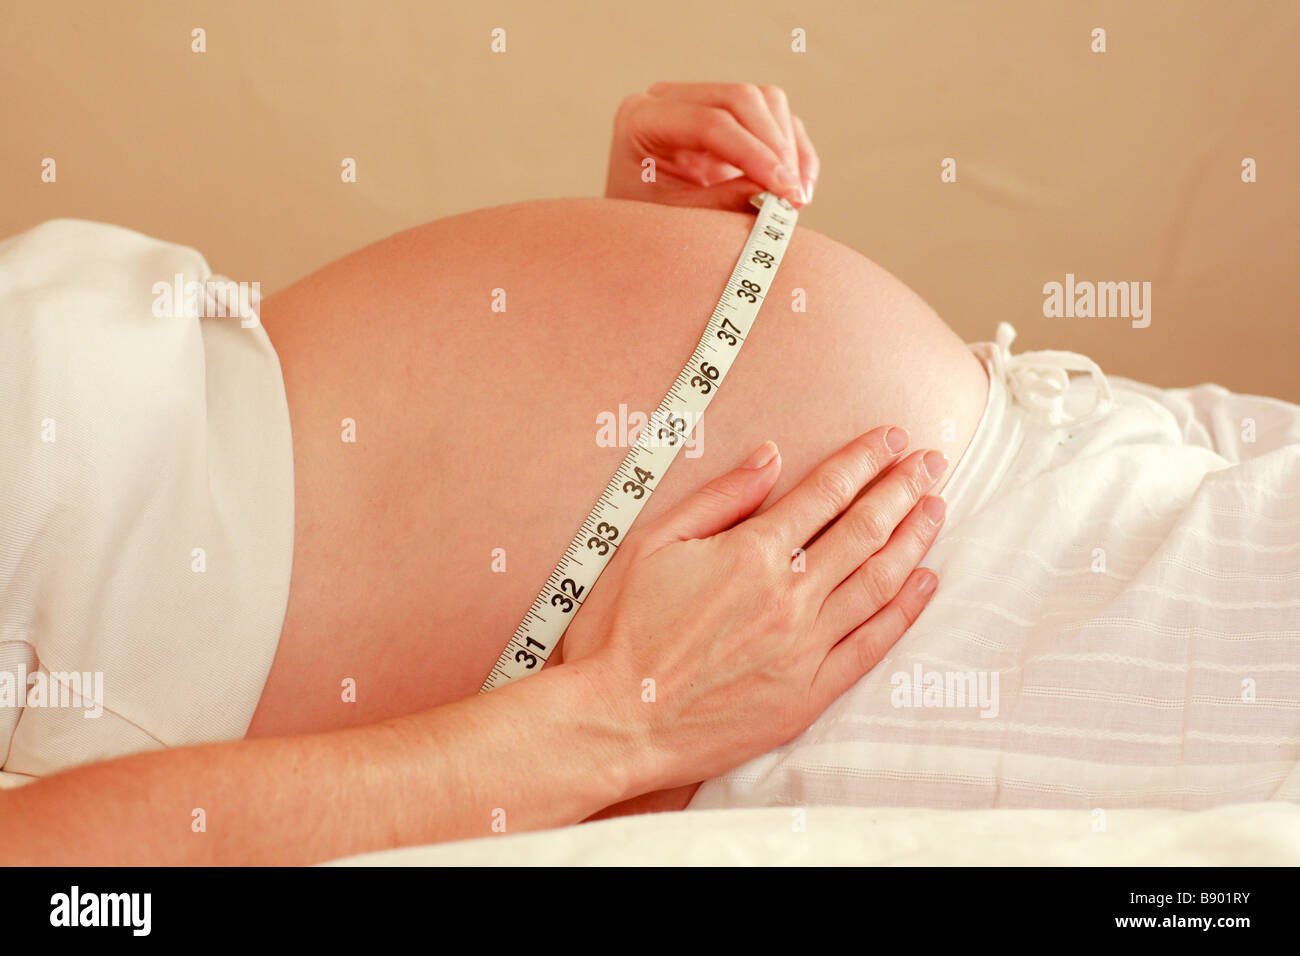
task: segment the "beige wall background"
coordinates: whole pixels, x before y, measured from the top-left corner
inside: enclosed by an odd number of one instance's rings
[[[6,0],[0,22],[2,235],[60,215],[109,221],[199,248],[215,269],[273,292],[339,255],[423,221],[504,202],[601,193],[611,120],[620,98],[660,80],[741,80],[782,85],[819,148],[825,169],[804,222],[871,256],[917,290],[968,340],[991,338],[998,319],[1018,325],[1018,348],[1069,348],[1093,356],[1109,371],[1168,386],[1206,381],[1300,401],[1297,265],[1300,200],[1296,174],[1300,88],[1300,4],[1293,2],[775,2],[531,3],[301,2],[86,2]],[[1152,282],[1151,327],[1134,330],[1126,319],[1044,318],[1042,285],[1069,272],[1084,280]],[[341,158],[357,159],[358,183],[340,183]],[[942,158],[956,159],[958,182],[940,183]],[[490,31],[507,30],[507,53],[490,53]],[[1258,161],[1258,183],[1241,182],[1242,158]],[[43,158],[57,160],[57,183],[40,182]],[[206,30],[207,53],[191,53],[191,29]],[[1095,27],[1106,29],[1108,52],[1089,51]],[[807,53],[789,49],[794,28],[807,31]]]

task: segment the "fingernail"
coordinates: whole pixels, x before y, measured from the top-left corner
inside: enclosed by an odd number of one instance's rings
[[[742,467],[750,469],[760,469],[770,463],[776,455],[778,450],[776,444],[769,439],[759,446],[743,464]]]
[[[918,593],[922,596],[927,596],[934,591],[937,584],[937,577],[932,573],[928,573],[922,577],[917,586]]]
[[[936,479],[940,477],[946,469],[948,462],[946,458],[942,453],[935,451],[929,451],[924,458],[924,464],[931,478]]]
[[[946,504],[942,498],[932,496],[926,498],[922,504],[922,508],[927,517],[935,524],[939,524],[943,520],[946,510]]]
[[[812,200],[814,192],[816,179],[810,177],[810,178],[805,181],[804,188],[805,194],[809,203]]]
[[[784,166],[777,166],[774,172],[774,176],[779,188],[783,191],[794,190],[799,201],[804,201],[804,191],[800,183],[799,176]]]
[[[903,429],[896,427],[891,427],[887,432],[885,436],[885,442],[887,446],[893,453],[897,454],[906,447],[908,440],[908,435]]]

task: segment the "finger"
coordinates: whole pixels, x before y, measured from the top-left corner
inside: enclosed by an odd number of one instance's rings
[[[780,472],[780,456],[776,444],[767,440],[741,466],[711,481],[645,528],[641,537],[641,546],[651,551],[674,541],[708,537],[727,529],[748,516],[763,502],[774,485]]]
[[[801,179],[807,201],[811,202],[816,183],[820,173],[820,160],[801,119],[797,116],[793,118]]]
[[[900,454],[907,442],[907,433],[900,428],[880,427],[859,437],[821,463],[761,516],[753,520],[760,523],[759,529],[772,535],[774,539],[788,543],[791,548],[803,546],[827,524],[848,507],[861,489]]]
[[[807,550],[807,564],[810,575],[819,580],[825,593],[836,587],[873,555],[884,547],[897,527],[907,516],[922,495],[931,488],[947,468],[947,461],[941,453],[920,451],[909,456],[886,474],[858,500]]]
[[[660,83],[651,87],[647,92],[652,96],[724,109],[731,113],[742,125],[771,148],[793,171],[797,171],[797,153],[794,147],[793,130],[771,110],[771,101],[763,88],[741,83]]]
[[[676,205],[696,206],[745,212],[752,212],[750,201],[755,194],[764,191],[762,187],[746,177],[738,177],[722,183],[704,188],[684,190],[670,200]]]
[[[814,698],[828,706],[875,666],[921,614],[935,592],[937,576],[929,569],[918,569],[909,576],[905,585],[887,605],[835,645],[826,656],[813,682],[812,691]]]
[[[688,150],[677,150],[674,154],[659,161],[659,174],[667,173],[700,187],[708,187],[743,177],[743,172],[730,164],[717,159],[708,153]]]
[[[894,531],[885,545],[863,563],[831,592],[823,605],[818,621],[832,644],[873,616],[894,597],[930,548],[944,521],[945,505],[940,497],[925,497],[912,509]]]
[[[785,166],[799,173],[800,169],[794,128],[786,94],[780,87],[765,85],[757,87],[773,118],[782,131],[783,147],[780,151]]]
[[[768,148],[775,165],[746,165],[720,153],[720,157],[738,167],[749,177],[764,184],[765,188],[802,202],[802,190],[793,127],[782,123],[772,110],[768,94],[751,84],[674,83],[653,85],[648,91],[654,99],[707,108],[729,114],[736,124]],[[784,93],[775,88],[765,88],[774,90],[784,104]]]

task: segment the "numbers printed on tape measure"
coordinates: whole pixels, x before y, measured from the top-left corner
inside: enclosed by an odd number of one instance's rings
[[[481,693],[540,670],[653,492],[657,478],[669,469],[692,429],[718,391],[755,320],[782,259],[799,214],[786,200],[763,192],[750,201],[759,208],[758,216],[724,291],[695,350],[591,510],[484,682]]]

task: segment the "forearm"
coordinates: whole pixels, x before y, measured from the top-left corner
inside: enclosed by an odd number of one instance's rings
[[[71,770],[0,795],[0,863],[33,865],[100,864],[304,864],[390,847],[473,837],[573,824],[606,806],[648,789],[641,740],[601,704],[582,672],[573,666],[554,668],[491,693],[381,724],[323,734],[244,741],[152,752]],[[196,810],[203,810],[204,829],[196,833]]]

